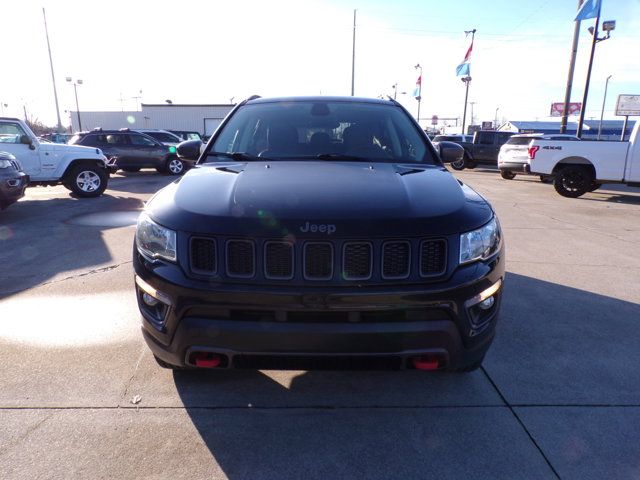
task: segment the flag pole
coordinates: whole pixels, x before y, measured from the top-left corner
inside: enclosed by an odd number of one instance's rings
[[[420,72],[419,77],[419,81],[417,95],[416,100],[417,98],[418,104],[417,119],[418,125],[420,121],[421,94],[422,76],[422,72],[423,70],[420,64],[418,64],[420,63],[416,64],[414,68],[419,70]]]
[[[601,4],[599,2],[595,25],[592,36],[592,43],[588,68],[584,91],[582,104],[577,129],[576,136],[581,138],[583,127],[583,123],[585,115],[590,79],[594,57],[596,44],[598,41],[598,31],[601,9]]]
[[[575,21],[572,49],[570,59],[569,69],[566,86],[564,103],[560,128],[560,133],[566,133],[569,111],[569,106],[576,60],[579,36],[580,28],[580,21]],[[578,12],[583,3],[583,0],[578,0]]]
[[[55,81],[55,77],[53,64],[51,50],[48,33],[45,9],[44,10],[44,6],[42,9],[44,21],[45,31],[47,43],[51,71],[53,87],[57,118],[57,128],[58,132],[62,132],[62,127],[58,99],[57,90]]]
[[[353,30],[352,53],[352,67],[351,90],[351,96],[354,96],[354,89],[355,67],[355,53],[356,31],[356,14],[357,10],[354,8],[353,15]]]
[[[465,92],[465,97],[463,114],[462,125],[462,135],[465,135],[466,117],[468,97],[469,88],[469,84],[471,80],[470,69],[467,73],[467,76],[463,77],[462,80],[466,85]],[[476,30],[475,28],[470,31],[465,31],[466,34],[471,33],[472,35],[471,50],[473,47]]]

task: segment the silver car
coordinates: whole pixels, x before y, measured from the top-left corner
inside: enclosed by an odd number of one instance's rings
[[[534,139],[543,140],[581,140],[577,136],[565,134],[553,134],[534,133],[530,134],[519,134],[511,136],[500,149],[498,157],[498,166],[502,178],[508,180],[515,178],[516,174],[530,174],[530,163],[529,149],[530,144]],[[541,181],[546,182],[547,178],[541,175]]]

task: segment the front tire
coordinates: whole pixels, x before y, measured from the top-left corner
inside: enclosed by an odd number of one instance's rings
[[[586,167],[579,165],[571,165],[563,168],[556,173],[553,183],[555,190],[562,196],[570,198],[576,198],[581,196],[590,191],[591,187],[594,182],[593,175]]]
[[[77,165],[68,172],[64,183],[65,187],[79,197],[86,198],[91,198],[100,196],[106,190],[108,181],[108,174],[104,169],[93,165]]]
[[[462,159],[458,161],[454,162],[450,164],[453,169],[459,171],[463,170],[466,166],[467,168],[469,164],[469,159],[466,153],[465,153]]]
[[[516,174],[510,171],[500,171],[500,174],[503,179],[507,180],[511,180],[515,178],[516,176]]]
[[[184,163],[180,159],[176,157],[172,157],[167,160],[164,171],[170,175],[180,175],[184,173],[185,167]]]

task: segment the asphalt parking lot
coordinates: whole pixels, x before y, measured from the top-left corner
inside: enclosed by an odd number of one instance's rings
[[[72,199],[64,187],[29,189],[25,198],[0,214],[0,427],[0,478],[320,478],[560,478],[565,479],[640,478],[640,254],[640,189],[608,186],[578,199],[566,199],[532,176],[503,181],[495,171],[478,169],[455,174],[489,199],[499,214],[507,243],[507,281],[498,334],[481,370],[470,374],[407,372],[173,372],[159,368],[142,340],[132,284],[131,253],[135,219],[145,200],[173,179],[150,172],[112,176],[108,191],[100,199]]]

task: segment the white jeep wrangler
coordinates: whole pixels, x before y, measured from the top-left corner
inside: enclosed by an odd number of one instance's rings
[[[26,123],[20,119],[14,118],[0,117],[0,151],[6,151],[14,155],[30,178],[30,185],[56,185],[60,183],[79,197],[96,197],[101,195],[106,189],[109,177],[109,172],[106,165],[106,158],[100,149],[96,148],[51,143],[39,141]]]

